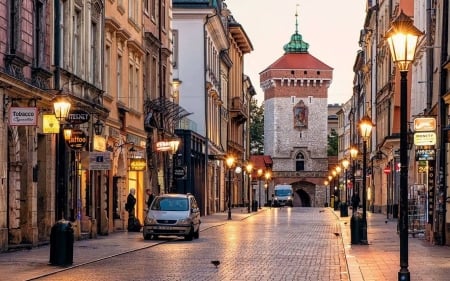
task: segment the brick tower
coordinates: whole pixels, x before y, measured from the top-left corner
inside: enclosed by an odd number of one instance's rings
[[[302,40],[302,35],[298,33],[298,15],[296,12],[296,29],[289,42],[284,47],[285,54],[260,73],[260,84],[264,92],[264,143],[265,155],[271,155],[273,162],[273,181],[272,185],[285,183],[292,184],[296,192],[294,206],[323,206],[327,195],[325,191],[324,181],[328,175],[327,150],[327,107],[328,89],[332,81],[332,68],[313,56],[308,51],[309,44]]]

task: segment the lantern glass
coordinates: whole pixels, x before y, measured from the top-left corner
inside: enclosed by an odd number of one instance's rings
[[[392,58],[393,62],[396,63],[400,71],[407,71],[411,63],[414,59],[416,51],[420,36],[424,34],[413,25],[413,20],[401,11],[398,17],[392,22],[392,26],[387,32],[386,39],[389,45],[390,51]]]
[[[372,129],[374,125],[371,120],[369,116],[366,115],[361,119],[359,124],[361,137],[364,139],[368,139],[370,136]]]
[[[228,168],[232,168],[234,164],[235,160],[235,158],[234,157],[230,155],[230,157],[229,155],[226,159],[226,164]]]
[[[349,160],[347,159],[343,159],[342,162],[342,166],[345,168],[343,169],[347,169],[349,165]]]
[[[71,105],[71,104],[69,100],[66,96],[62,95],[58,95],[53,99],[53,103],[55,116],[59,122],[64,121],[68,116],[70,111]]]

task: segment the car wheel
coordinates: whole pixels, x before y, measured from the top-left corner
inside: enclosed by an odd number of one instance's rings
[[[151,239],[151,235],[150,234],[146,234],[146,236],[144,233],[144,240],[150,240]]]
[[[185,236],[185,240],[188,241],[192,241],[194,234],[194,229],[192,225],[189,233],[189,234]]]

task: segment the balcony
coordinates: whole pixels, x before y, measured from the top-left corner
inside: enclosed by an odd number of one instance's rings
[[[240,97],[234,97],[231,99],[231,103],[229,107],[230,118],[232,119],[239,124],[242,124],[246,122],[248,118],[248,105],[244,104]]]

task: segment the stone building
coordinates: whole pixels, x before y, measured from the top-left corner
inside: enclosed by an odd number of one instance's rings
[[[296,29],[289,43],[284,46],[285,54],[260,73],[260,82],[265,95],[264,102],[265,109],[264,120],[264,147],[265,155],[271,155],[273,162],[273,184],[292,184],[296,193],[294,206],[315,206],[322,205],[325,200],[325,190],[324,181],[327,176],[328,169],[327,156],[327,128],[328,110],[327,106],[328,88],[332,81],[332,68],[313,56],[308,52],[309,44],[302,40],[302,35],[298,33],[298,23],[296,14]]]

